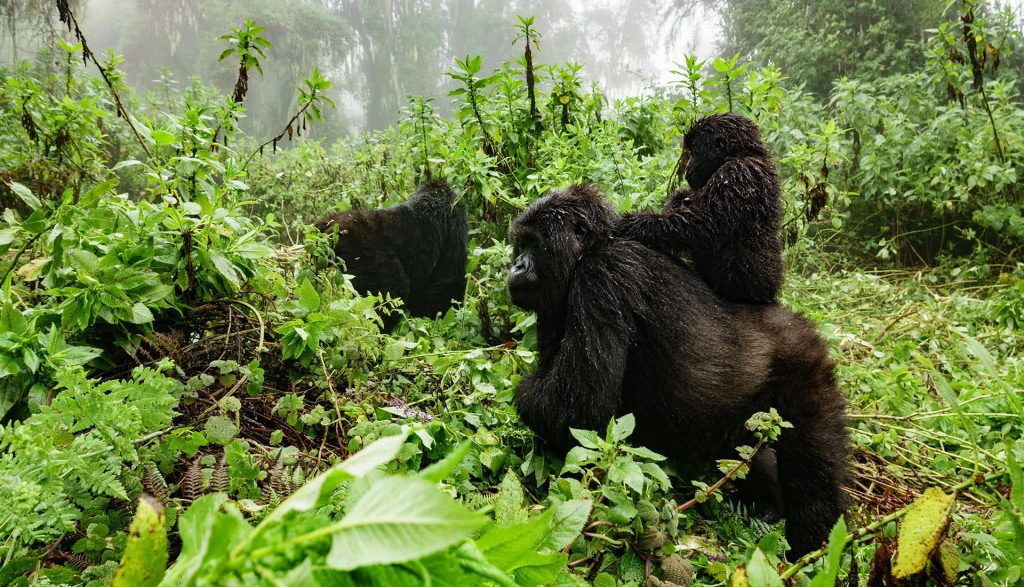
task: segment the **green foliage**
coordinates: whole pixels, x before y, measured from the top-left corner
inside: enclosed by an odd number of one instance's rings
[[[840,523],[816,560],[785,568],[782,529],[727,499],[731,480],[744,477],[748,460],[789,427],[774,410],[752,415],[747,430],[756,443],[719,462],[717,472],[683,471],[650,450],[629,444],[636,420],[625,414],[602,431],[572,431],[579,444],[562,461],[542,449],[516,416],[512,392],[536,361],[536,317],[511,305],[504,284],[510,251],[504,237],[512,215],[548,190],[578,181],[596,182],[621,212],[660,208],[667,190],[680,186],[678,140],[695,118],[731,110],[756,119],[780,169],[790,273],[783,302],[817,322],[835,350],[858,456],[852,517],[859,525],[931,485],[986,507],[952,508],[945,538],[928,550],[928,569],[1010,584],[1020,576],[1024,537],[1021,526],[1022,372],[1019,181],[1024,131],[1014,72],[993,64],[1013,47],[1012,22],[967,2],[954,13],[971,20],[972,45],[957,25],[941,23],[913,68],[844,79],[813,89],[826,103],[793,84],[837,64],[825,58],[763,66],[730,49],[730,59],[683,57],[671,85],[612,102],[577,63],[535,64],[543,23],[520,17],[509,61],[488,74],[480,57],[457,59],[451,72],[455,117],[425,98],[409,96],[403,120],[391,128],[326,144],[308,140],[308,125],[323,119],[331,85],[315,68],[299,88],[291,119],[259,140],[244,135],[240,103],[196,81],[179,92],[171,79],[145,99],[127,88],[115,57],[102,67],[140,130],[141,145],[112,103],[108,83],[81,70],[81,46],[60,43],[51,62],[17,65],[0,85],[0,199],[5,207],[0,225],[0,494],[0,582],[109,584],[121,559],[162,571],[161,555],[145,555],[129,531],[129,504],[144,490],[160,499],[167,527],[184,545],[163,584],[425,584],[566,585],[723,584],[736,575],[760,585],[793,579],[826,585],[891,558],[873,537],[897,536],[891,520],[855,542]],[[336,210],[375,208],[400,202],[426,177],[446,179],[460,195],[471,217],[467,291],[461,303],[439,317],[404,320],[392,333],[380,333],[376,309],[395,309],[394,300],[358,296],[311,219]],[[226,37],[241,68],[274,73],[262,49],[274,38],[274,56],[305,46],[263,13]],[[891,6],[828,9],[820,29],[830,36],[851,13],[859,24]],[[805,32],[768,17],[773,42],[796,43]],[[899,28],[890,18],[858,32],[852,46]],[[290,6],[311,31],[329,21],[300,2]],[[814,56],[851,48],[838,37]],[[979,87],[970,55],[985,58]],[[796,18],[791,2],[778,15]]]
[[[52,540],[73,529],[86,510],[100,509],[112,499],[130,500],[125,478],[136,475],[131,468],[142,463],[151,449],[141,444],[149,436],[170,426],[181,389],[180,383],[158,371],[140,367],[134,371],[131,379],[100,382],[87,378],[80,366],[63,370],[56,376],[56,388],[52,399],[24,421],[12,423],[0,429],[0,497],[7,513],[0,521],[0,537],[6,553],[23,554],[27,547]]]

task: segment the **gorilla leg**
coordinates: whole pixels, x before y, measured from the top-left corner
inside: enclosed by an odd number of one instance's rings
[[[784,514],[784,505],[779,479],[776,452],[770,448],[762,448],[750,462],[749,471],[745,479],[736,484],[739,491],[738,498],[740,502],[755,508],[754,513],[771,522],[778,521]]]
[[[806,377],[792,377],[778,395],[778,410],[781,416],[794,425],[794,429],[784,430],[776,445],[779,478],[787,527],[786,535],[791,547],[790,554],[795,558],[820,547],[839,517],[846,511],[848,499],[842,487],[847,478],[849,446],[845,430],[844,403],[835,383],[830,362],[825,357],[824,364]]]

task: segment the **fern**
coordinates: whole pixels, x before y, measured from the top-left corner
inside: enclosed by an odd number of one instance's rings
[[[139,445],[144,436],[170,426],[181,391],[181,384],[157,370],[140,367],[134,370],[130,379],[99,382],[88,378],[80,366],[58,372],[58,392],[53,401],[25,420],[0,428],[0,502],[5,505],[0,521],[0,542],[5,552],[20,553],[37,543],[50,541],[74,529],[82,513],[82,504],[95,497],[110,497],[127,500],[129,496],[120,477],[126,466],[143,460]],[[158,367],[164,371],[171,365],[164,363]]]

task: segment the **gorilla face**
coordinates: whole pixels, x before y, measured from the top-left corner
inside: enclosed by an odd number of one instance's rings
[[[518,217],[510,230],[509,239],[514,248],[512,265],[507,283],[510,296],[514,304],[527,310],[562,308],[576,264],[586,250],[598,242],[609,240],[617,215],[600,193],[592,186],[574,186],[567,189],[553,192],[537,201]]]

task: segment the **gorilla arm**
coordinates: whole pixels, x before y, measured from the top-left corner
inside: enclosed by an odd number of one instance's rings
[[[515,401],[522,419],[557,452],[564,453],[575,444],[568,428],[603,431],[612,417],[618,414],[622,399],[621,394],[628,352],[633,333],[625,308],[616,298],[616,290],[607,274],[593,268],[589,271],[581,267],[570,292],[566,317],[563,325],[547,325],[542,317],[538,317],[539,335],[544,338],[546,328],[564,327],[564,334],[557,346],[554,357],[522,380],[516,390]]]
[[[699,190],[680,190],[667,202],[662,213],[649,212],[624,215],[615,228],[615,236],[632,240],[664,253],[691,253],[696,250],[718,249],[728,245],[750,232],[752,226],[771,226],[775,208],[772,199],[777,197],[777,187],[774,192],[768,184],[770,170],[766,171],[764,162],[750,157],[727,160]]]
[[[691,192],[687,191],[678,193],[669,200],[661,213],[645,212],[624,215],[615,228],[614,232],[617,237],[635,241],[657,251],[668,253],[684,250],[689,239],[685,235],[692,232],[696,232],[700,219],[690,200]]]

